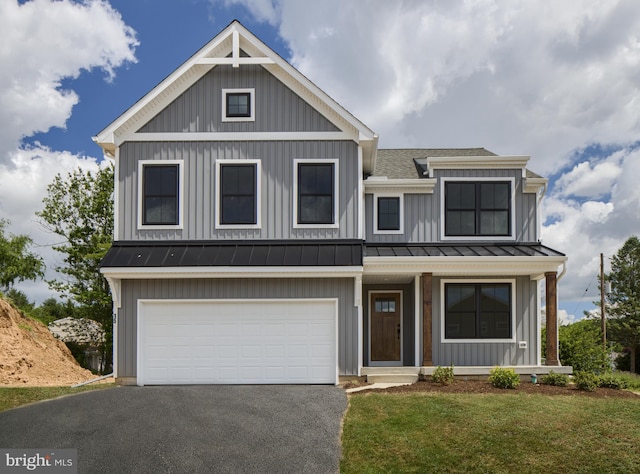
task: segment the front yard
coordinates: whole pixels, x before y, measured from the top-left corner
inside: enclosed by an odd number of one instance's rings
[[[406,393],[367,393],[351,395],[343,427],[341,473],[430,472],[569,472],[620,473],[637,472],[640,464],[640,397],[622,398],[532,394],[523,392],[498,394],[476,393],[467,394],[422,392]]]
[[[103,383],[95,384],[96,383],[75,388],[67,386],[31,387],[4,386],[0,387],[0,411],[18,407],[27,404],[73,394],[91,390],[111,388],[116,385],[113,383]]]

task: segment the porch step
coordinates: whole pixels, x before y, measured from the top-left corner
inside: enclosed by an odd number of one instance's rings
[[[384,374],[367,374],[367,382],[372,383],[407,383],[411,384],[418,381],[418,374],[395,374],[388,373]]]

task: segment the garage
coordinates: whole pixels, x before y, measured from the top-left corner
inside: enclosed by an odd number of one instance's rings
[[[299,299],[269,300],[138,300],[138,334],[137,385],[194,384],[337,384],[337,299]]]

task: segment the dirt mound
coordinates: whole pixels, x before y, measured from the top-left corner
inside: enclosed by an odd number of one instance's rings
[[[93,374],[79,365],[65,344],[54,337],[45,325],[24,315],[0,298],[0,385],[39,386],[70,385],[96,378]]]

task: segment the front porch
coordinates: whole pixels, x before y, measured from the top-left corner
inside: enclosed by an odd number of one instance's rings
[[[369,379],[380,377],[400,379],[410,382],[432,374],[436,366],[453,366],[455,375],[461,377],[486,377],[494,366],[513,367],[520,375],[547,374],[550,370],[571,374],[571,368],[561,367],[558,356],[557,281],[564,272],[566,257],[538,244],[525,245],[422,247],[367,246],[362,280],[356,284],[362,313],[361,374]],[[543,298],[546,302],[546,337],[541,337]]]

